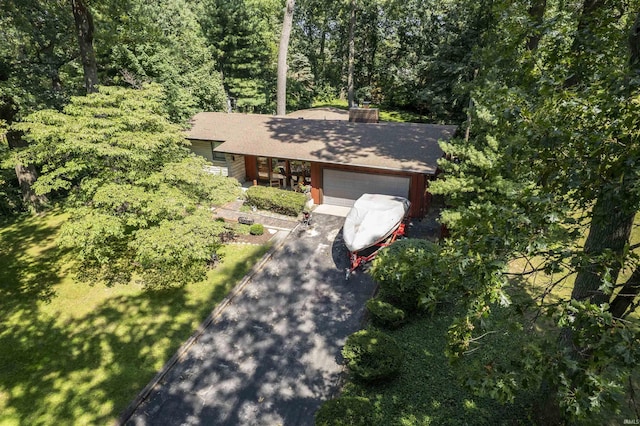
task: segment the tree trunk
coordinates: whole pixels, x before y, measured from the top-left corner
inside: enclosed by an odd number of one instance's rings
[[[592,212],[592,220],[584,250],[585,254],[589,257],[598,256],[610,251],[618,259],[622,259],[625,246],[629,241],[635,215],[633,204],[634,197],[633,190],[634,182],[623,166],[614,169],[612,176],[607,176],[607,181],[612,183],[612,186],[601,187]],[[602,283],[603,268],[597,268],[593,263],[579,270],[572,292],[572,298],[579,300],[589,299],[593,303],[599,304],[611,301],[610,297],[598,289]],[[629,34],[628,43],[630,55],[628,72],[631,76],[636,75],[640,69],[640,14],[639,12]],[[596,12],[598,8],[603,6],[602,0],[586,0],[582,14],[591,14]],[[615,260],[606,266],[610,267],[611,281],[615,284],[622,265]],[[581,17],[579,28],[583,27],[579,36],[587,37],[584,32],[588,30],[586,23],[593,23],[589,16]],[[633,78],[628,78],[625,82],[630,97],[632,93],[631,84],[635,84]]]
[[[348,61],[348,74],[347,78],[348,100],[348,107],[351,108],[354,106],[354,79],[355,47],[355,42],[354,40],[355,36],[356,14],[356,5],[355,0],[351,0],[350,11],[349,38]]]
[[[535,26],[538,27],[543,23],[544,14],[546,10],[547,0],[534,0],[531,5],[528,11],[530,17]],[[527,40],[527,50],[532,51],[537,50],[542,34],[539,28],[536,27],[530,34]]]
[[[592,34],[594,29],[603,24],[600,22],[596,22],[602,15],[601,9],[606,7],[606,0],[584,0],[581,13],[579,18],[575,36],[572,43],[571,51],[575,58],[570,74],[565,82],[565,87],[570,87],[574,86],[583,80],[584,75],[589,69],[584,63],[584,57],[589,54],[591,45],[597,42]]]
[[[611,282],[615,283],[622,265],[619,260],[623,257],[624,249],[629,240],[635,215],[635,211],[625,207],[625,201],[633,195],[628,193],[630,184],[627,179],[621,179],[619,187],[601,191],[593,208],[592,219],[587,239],[584,248],[584,253],[590,260],[609,252],[616,258],[606,264],[610,269]],[[588,264],[580,269],[576,278],[572,292],[572,299],[581,300],[588,300],[595,304],[608,303],[611,297],[599,289],[603,282],[603,267],[589,260]],[[615,183],[615,176],[610,179]]]
[[[83,0],[70,0],[71,5],[74,17],[75,27],[77,35],[81,60],[83,66],[85,85],[87,94],[97,92],[96,84],[98,84],[97,69],[97,64],[93,44],[93,37],[94,27],[91,13],[87,7]]]
[[[36,194],[32,187],[38,176],[36,168],[32,165],[25,165],[18,162],[15,166],[15,171],[22,194],[22,200],[24,205],[30,210],[37,213],[42,210],[47,201],[46,196]],[[8,143],[10,149],[18,149],[26,147],[27,145],[23,138],[21,133],[14,131],[10,131],[6,134]]]
[[[636,267],[630,278],[626,282],[622,288],[611,303],[609,311],[615,318],[623,318],[630,312],[629,309],[632,305],[634,300],[640,293],[640,267]]]
[[[286,90],[287,68],[287,56],[290,37],[292,28],[295,0],[286,0],[286,5],[284,14],[282,31],[279,46],[278,54],[277,77],[277,102],[276,115],[283,116],[286,114]]]

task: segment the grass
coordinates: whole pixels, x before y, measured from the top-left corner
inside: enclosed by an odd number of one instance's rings
[[[66,216],[59,214],[32,217],[4,226],[0,231],[0,374],[0,425],[103,424],[113,421],[237,282],[265,252],[266,248],[257,246],[229,246],[224,249],[222,263],[209,274],[206,281],[180,288],[160,291],[146,291],[135,285],[109,287],[76,283],[67,272],[73,260],[55,245],[56,231]]]
[[[468,379],[475,376],[474,369],[491,368],[494,361],[509,363],[528,336],[507,330],[484,338],[483,349],[474,353],[461,365],[452,366],[444,353],[447,341],[446,334],[455,314],[452,310],[442,309],[433,316],[425,315],[412,318],[410,322],[398,330],[388,331],[404,349],[405,361],[399,376],[391,381],[374,387],[350,379],[343,388],[342,395],[366,397],[374,403],[377,413],[381,415],[380,423],[391,425],[442,425],[467,424],[480,425],[552,424],[557,421],[558,413],[531,403],[543,399],[544,395],[520,394],[513,404],[502,405],[489,398],[477,397],[461,384],[461,379]],[[539,276],[535,282],[522,279],[513,286],[513,300],[527,304],[544,289],[550,277]],[[575,277],[571,277],[568,281],[557,287],[547,300],[556,300],[569,297]],[[628,402],[621,406],[621,412],[612,418],[608,424],[619,424],[623,418],[635,419],[637,413]],[[633,230],[631,238],[632,244],[640,241],[640,227],[637,223]],[[618,282],[624,282],[631,271],[623,271]],[[634,375],[634,388],[638,388],[640,373]],[[496,309],[494,315],[509,315],[507,310],[501,313]],[[540,327],[553,326],[542,322]],[[520,264],[517,271],[521,271],[524,264]]]
[[[381,417],[380,423],[387,425],[468,425],[529,424],[530,407],[521,399],[512,404],[501,405],[490,399],[477,397],[461,385],[455,368],[451,366],[444,353],[448,328],[451,324],[453,313],[438,312],[434,316],[426,315],[414,318],[400,329],[389,331],[404,350],[405,360],[399,376],[389,382],[374,386],[367,385],[351,380],[345,385],[342,395],[367,397],[372,401]]]
[[[378,105],[371,104],[370,108],[379,108],[380,121],[387,122],[402,122],[425,123],[432,122],[428,116],[422,115],[411,111],[403,110],[388,110]],[[331,107],[341,109],[348,109],[348,104],[347,100],[339,99],[334,99],[334,100],[323,102],[314,102],[313,106],[314,108],[327,107]]]

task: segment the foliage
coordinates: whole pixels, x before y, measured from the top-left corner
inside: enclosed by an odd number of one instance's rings
[[[458,375],[457,368],[450,365],[444,351],[447,345],[447,330],[456,312],[454,308],[434,316],[421,314],[412,316],[403,327],[388,332],[399,343],[405,355],[402,367],[398,376],[383,386],[373,386],[356,380],[348,381],[343,388],[342,396],[365,397],[374,403],[378,419],[374,424],[387,425],[392,424],[415,425],[450,425],[461,424],[486,425],[545,424],[532,417],[531,402],[540,398],[537,393],[521,395],[512,403],[500,404],[490,398],[475,395],[457,379]],[[513,341],[506,337],[502,346],[488,345],[483,353],[498,355],[519,350],[520,340]],[[473,355],[480,356],[479,350]]]
[[[146,286],[171,286],[201,280],[206,271],[206,262],[220,246],[218,236],[224,226],[210,219],[209,205],[234,199],[239,191],[237,182],[204,172],[204,160],[189,154],[179,128],[169,123],[160,113],[161,90],[157,85],[135,90],[103,86],[97,94],[73,99],[63,112],[44,110],[30,116],[16,128],[25,132],[31,144],[26,153],[32,162],[41,166],[42,174],[33,186],[38,193],[64,192],[70,194],[68,205],[71,216],[61,231],[60,244],[73,250],[80,261],[80,277],[87,281],[103,280],[109,283],[128,282],[134,272]]]
[[[304,209],[307,200],[304,194],[283,190],[277,188],[258,186],[252,186],[246,192],[246,203],[259,209],[268,210],[278,213],[293,216],[299,215]]]
[[[207,316],[264,253],[265,247],[230,245],[222,248],[220,264],[207,274],[206,280],[177,288],[160,291],[145,291],[136,285],[110,287],[79,285],[69,273],[75,260],[73,255],[55,245],[60,226],[69,218],[64,214],[50,212],[43,215],[26,217],[4,225],[0,230],[0,266],[2,325],[0,332],[0,364],[13,367],[0,369],[0,424],[113,424],[119,415]]]
[[[431,311],[435,309],[436,305],[444,299],[447,293],[448,279],[446,272],[446,267],[440,260],[440,251],[437,245],[426,240],[414,239],[404,239],[396,242],[390,246],[381,250],[374,261],[370,273],[373,278],[380,286],[379,295],[380,299],[407,311],[413,311],[419,307]]]
[[[315,425],[320,426],[367,426],[378,423],[374,405],[366,398],[360,397],[340,397],[338,398],[329,400],[323,403],[315,415]]]
[[[405,319],[405,312],[401,309],[396,307],[389,303],[383,301],[378,298],[372,298],[367,301],[366,307],[371,316],[373,323],[384,327],[395,328],[402,324]]]
[[[224,85],[232,101],[233,109],[242,112],[266,113],[273,111],[274,103],[276,50],[283,4],[279,1],[269,0],[203,0],[199,19],[209,46],[224,78]]]
[[[199,12],[194,3],[183,0],[165,0],[154,2],[134,0],[130,2],[95,4],[99,12],[96,26],[98,31],[96,38],[103,43],[97,42],[99,62],[105,70],[104,82],[108,84],[131,85],[136,89],[144,82],[153,82],[161,84],[165,92],[165,103],[172,121],[183,122],[199,111],[218,111],[226,108],[227,101],[220,74],[198,20]]]
[[[350,335],[347,339],[342,351],[345,362],[350,371],[357,378],[367,382],[376,382],[388,380],[396,375],[402,366],[404,356],[403,352],[394,339],[387,334],[381,331],[373,329],[361,330]]]
[[[70,94],[75,94],[82,83],[81,67],[77,60],[77,43],[73,30],[73,18],[69,4],[64,2],[8,0],[3,3],[3,13],[0,19],[0,119],[10,123],[36,109],[46,107],[60,107],[67,99]],[[68,31],[60,31],[63,27]]]
[[[251,224],[249,231],[250,234],[253,235],[263,235],[264,233],[264,226],[261,224],[256,223],[252,225]]]
[[[483,64],[472,92],[475,103],[469,140],[453,140],[441,146],[451,157],[440,162],[447,178],[431,185],[432,192],[446,195],[453,209],[441,215],[452,234],[442,250],[452,270],[458,275],[451,289],[467,312],[459,316],[449,329],[449,355],[462,364],[491,345],[488,337],[501,332],[507,323],[520,322],[525,337],[531,337],[525,351],[508,364],[499,363],[500,354],[478,366],[473,388],[502,400],[510,400],[525,390],[543,387],[562,411],[563,421],[576,422],[614,414],[619,409],[620,395],[629,391],[631,366],[638,356],[625,342],[638,342],[637,321],[629,310],[616,319],[609,310],[609,303],[615,301],[619,271],[637,269],[637,258],[628,236],[640,200],[638,196],[637,83],[637,61],[627,53],[635,38],[627,36],[635,18],[634,8],[614,14],[612,3],[598,2],[580,8],[550,1],[541,23],[531,13],[528,2],[495,2],[491,14],[498,18],[486,36],[487,48],[476,51],[476,59]],[[500,319],[495,313],[512,302],[506,289],[519,282],[513,278],[531,277],[542,288],[538,300],[513,311],[513,317]],[[527,266],[517,271],[509,267],[516,258]],[[560,285],[568,285],[572,296],[556,292]],[[538,45],[529,43],[536,34],[540,36]]]

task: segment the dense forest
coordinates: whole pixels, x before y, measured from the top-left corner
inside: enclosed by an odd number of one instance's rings
[[[635,217],[640,205],[640,7],[638,0],[380,0],[298,1],[270,0],[3,0],[0,21],[0,129],[4,134],[0,149],[0,215],[7,218],[26,211],[40,211],[58,200],[75,209],[75,221],[65,229],[68,244],[92,260],[82,272],[125,282],[135,271],[116,277],[104,268],[135,255],[149,282],[184,279],[172,266],[199,273],[197,267],[209,250],[197,208],[198,200],[211,201],[213,193],[233,193],[227,184],[198,175],[206,188],[195,190],[189,171],[201,166],[185,152],[179,129],[195,112],[225,110],[271,114],[276,113],[278,60],[285,3],[293,7],[293,24],[288,46],[285,107],[289,111],[342,99],[414,112],[428,122],[460,125],[460,137],[441,145],[448,156],[440,165],[446,178],[433,183],[430,191],[445,197],[448,208],[440,218],[451,234],[438,250],[439,261],[428,264],[440,279],[436,284],[412,276],[417,305],[428,311],[454,299],[463,313],[450,325],[447,353],[452,363],[460,363],[465,383],[477,392],[508,403],[525,391],[541,391],[550,399],[540,403],[566,422],[603,423],[625,405],[638,413],[640,269]],[[202,253],[189,254],[186,246],[163,247],[164,256],[149,249],[133,253],[131,247],[154,247],[178,227],[201,243]],[[480,355],[485,347],[523,338],[521,351],[504,356]],[[188,215],[162,202],[168,195],[183,201]],[[538,282],[524,302],[516,291],[532,280]],[[133,208],[112,214],[115,205],[132,205],[134,199],[143,215]],[[173,265],[165,265],[166,252],[179,253]],[[106,232],[112,239],[108,245],[98,237]]]

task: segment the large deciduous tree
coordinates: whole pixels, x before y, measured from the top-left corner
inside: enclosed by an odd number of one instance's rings
[[[219,235],[223,225],[212,220],[209,208],[212,203],[234,199],[238,194],[237,182],[204,172],[204,160],[191,155],[180,128],[166,120],[161,87],[152,85],[139,90],[102,86],[97,93],[82,97],[74,97],[62,112],[43,110],[32,114],[14,127],[23,132],[30,145],[23,155],[42,168],[42,173],[33,187],[38,193],[65,192],[69,194],[68,205],[71,219],[62,226],[60,243],[72,250],[78,262],[78,276],[87,282],[126,283],[135,276],[148,287],[163,287],[183,284],[203,279],[207,263],[220,245]]]
[[[469,141],[457,140],[442,147],[455,161],[442,161],[447,179],[434,185],[434,191],[445,194],[456,208],[442,215],[452,234],[447,244],[448,262],[458,263],[456,285],[469,312],[451,327],[451,356],[477,368],[466,379],[475,389],[503,400],[512,400],[520,389],[542,387],[562,410],[566,419],[597,419],[598,413],[610,414],[633,388],[632,374],[640,357],[640,335],[636,317],[630,315],[637,297],[636,250],[629,240],[633,219],[640,205],[639,177],[640,143],[638,133],[640,110],[638,83],[636,15],[610,2],[587,1],[579,5],[555,3],[542,14],[529,2],[495,2],[493,13],[500,18],[488,36],[486,48],[478,52],[480,71],[473,93],[475,102],[474,133]],[[487,359],[481,347],[515,332],[511,326],[517,317],[528,342],[521,354]],[[490,314],[509,304],[515,292],[513,284],[526,277],[537,277],[532,300],[515,301],[508,325]],[[556,294],[560,285],[570,286],[570,297]],[[619,273],[632,274],[626,283]]]

